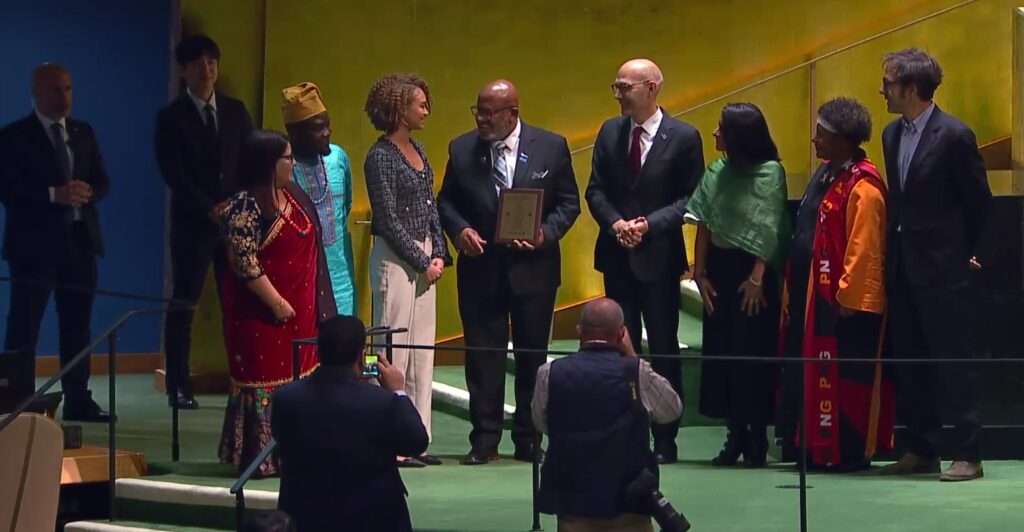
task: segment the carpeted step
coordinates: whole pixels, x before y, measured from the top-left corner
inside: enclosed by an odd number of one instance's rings
[[[192,527],[170,524],[155,523],[143,521],[119,521],[112,523],[105,521],[78,521],[66,524],[64,528],[64,532],[163,532],[167,531],[184,532],[222,532],[235,529]]]
[[[117,480],[116,515],[118,519],[173,526],[172,530],[179,530],[183,527],[192,527],[218,529],[235,529],[235,499],[228,488],[139,479]],[[245,489],[246,512],[274,510],[277,505],[277,493],[273,491]]]

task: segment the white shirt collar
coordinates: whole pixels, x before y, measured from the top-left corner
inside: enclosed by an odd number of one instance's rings
[[[39,119],[47,133],[49,135],[53,124],[56,123],[60,124],[62,128],[66,129],[66,118],[62,117],[58,120],[54,120],[49,118],[44,115],[35,107],[33,107],[36,117]]]
[[[659,106],[654,113],[644,122],[642,124],[638,124],[633,120],[631,118],[631,130],[637,126],[641,127],[648,136],[653,137],[657,132],[663,119],[663,112]]]
[[[186,91],[189,97],[192,101],[201,115],[205,112],[206,105],[209,104],[213,109],[215,114],[217,110],[216,91],[212,92],[209,101],[205,101],[193,94],[187,87]]]
[[[496,148],[498,143],[502,143],[514,154],[518,149],[518,145],[521,132],[521,122],[518,118],[515,128],[503,139],[499,139],[491,142],[492,149]]]

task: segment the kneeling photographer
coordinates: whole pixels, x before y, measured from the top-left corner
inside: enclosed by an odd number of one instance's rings
[[[682,412],[682,402],[666,379],[655,373],[649,363],[638,358],[625,326],[621,307],[611,299],[603,298],[585,304],[577,329],[581,343],[580,352],[544,365],[538,371],[532,404],[533,420],[537,430],[548,434],[549,444],[541,475],[539,503],[542,512],[557,515],[559,532],[594,531],[603,530],[652,532],[651,516],[666,531],[686,531],[690,526],[658,491],[658,467],[649,442],[650,422],[667,423],[677,420]]]

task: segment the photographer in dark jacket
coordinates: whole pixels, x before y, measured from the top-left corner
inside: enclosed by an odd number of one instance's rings
[[[412,526],[405,498],[406,490],[396,466],[396,456],[418,456],[427,449],[427,434],[419,415],[404,391],[404,378],[400,370],[380,356],[380,387],[361,379],[365,331],[362,322],[355,317],[339,315],[320,324],[318,345],[321,367],[309,377],[282,387],[273,396],[272,432],[278,446],[281,474],[279,508],[292,516],[299,532],[324,532],[342,530],[356,532],[411,532]]]
[[[581,342],[581,352],[544,365],[538,371],[532,406],[535,427],[549,436],[547,456],[543,466],[540,491],[541,511],[558,516],[558,531],[614,530],[621,531],[652,531],[648,499],[634,495],[628,487],[643,475],[657,475],[657,466],[649,441],[650,422],[667,423],[677,420],[682,412],[682,401],[665,378],[654,372],[649,363],[637,357],[625,325],[621,307],[614,300],[603,298],[588,303],[583,309],[577,329]]]

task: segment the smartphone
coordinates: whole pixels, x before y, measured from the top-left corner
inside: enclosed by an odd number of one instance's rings
[[[380,377],[380,372],[378,362],[378,354],[364,354],[362,376],[367,377]]]

